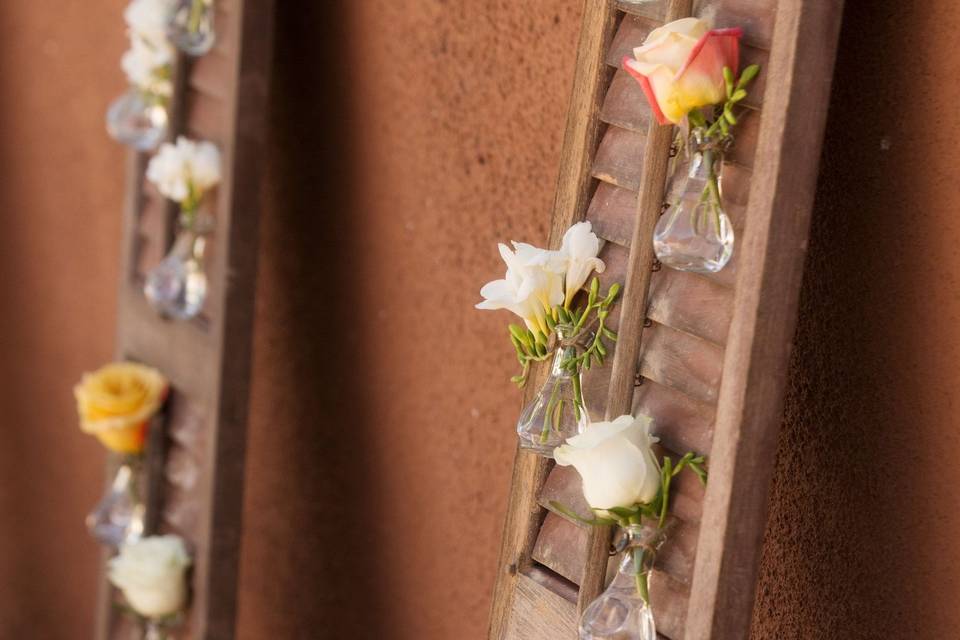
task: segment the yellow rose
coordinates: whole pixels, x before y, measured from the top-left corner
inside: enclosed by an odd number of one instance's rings
[[[142,453],[149,420],[160,407],[166,397],[168,381],[158,370],[139,364],[122,362],[109,364],[94,372],[85,374],[80,383],[73,388],[77,402],[82,431],[95,435],[109,449],[118,453],[135,454]]]

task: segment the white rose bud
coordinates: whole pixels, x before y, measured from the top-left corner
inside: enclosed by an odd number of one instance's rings
[[[644,414],[635,418],[629,415],[623,415],[611,422],[595,422],[581,434],[570,438],[553,452],[557,463],[562,466],[573,465],[581,476],[584,497],[593,509],[608,509],[616,507],[630,508],[637,504],[647,504],[656,497],[661,481],[660,468],[651,447],[659,440],[648,433],[653,420]]]
[[[174,535],[146,537],[134,543],[123,545],[118,556],[109,560],[108,573],[110,582],[121,590],[129,605],[139,614],[150,619],[160,619],[177,613],[185,606],[187,594],[186,571],[191,563],[182,539]]]

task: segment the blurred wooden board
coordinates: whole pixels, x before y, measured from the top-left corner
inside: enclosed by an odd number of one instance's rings
[[[165,460],[152,445],[147,457],[158,470],[147,490],[158,497],[148,508],[149,533],[175,533],[184,537],[193,554],[192,599],[185,624],[172,635],[176,638],[226,640],[234,637],[248,393],[249,387],[260,181],[266,132],[265,111],[272,50],[273,0],[216,0],[216,42],[211,52],[195,60],[180,56],[175,67],[175,90],[171,108],[170,139],[182,134],[216,143],[221,150],[223,178],[215,194],[215,226],[207,251],[208,297],[201,315],[190,321],[172,321],[159,317],[147,304],[142,292],[144,276],[170,248],[177,211],[143,177],[148,156],[131,152],[128,162],[116,357],[149,363],[171,378],[172,390],[161,435]],[[118,597],[101,571],[97,640],[136,638],[128,621],[111,607]]]
[[[594,421],[629,407],[651,415],[667,452],[695,451],[709,455],[711,480],[706,490],[691,476],[677,482],[673,512],[681,523],[659,558],[651,588],[659,634],[669,639],[739,638],[748,634],[766,506],[809,221],[842,5],[842,0],[698,0],[692,3],[692,15],[712,16],[716,26],[742,26],[742,64],[760,63],[763,68],[747,102],[750,109],[737,131],[737,143],[723,174],[724,199],[738,238],[733,261],[719,274],[701,275],[654,268],[649,258],[653,216],[663,199],[663,169],[670,139],[650,123],[650,110],[637,84],[619,68],[621,60],[667,17],[691,11],[689,0],[617,1],[587,0],[550,240],[555,247],[563,231],[576,220],[588,219],[606,243],[600,255],[608,265],[602,283],[628,283],[617,328],[620,338],[612,363],[584,374],[584,396]],[[586,514],[576,472],[518,450],[488,636],[493,640],[576,638],[577,610],[597,594],[608,571],[606,531],[587,528],[550,508],[553,500]],[[525,395],[537,389],[536,377]]]

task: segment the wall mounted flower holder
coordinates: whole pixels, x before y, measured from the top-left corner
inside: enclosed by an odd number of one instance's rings
[[[178,223],[179,230],[169,253],[146,276],[144,288],[145,297],[157,312],[167,317],[183,320],[195,317],[202,311],[207,295],[207,277],[204,255],[209,236],[213,228],[213,218],[208,214],[199,211],[192,214],[182,214]]]
[[[726,266],[734,252],[734,231],[722,203],[721,181],[724,155],[734,143],[733,128],[745,114],[738,106],[747,96],[747,87],[760,71],[758,65],[749,65],[738,78],[740,28],[711,29],[707,21],[696,18],[683,18],[653,30],[641,46],[634,48],[633,57],[624,57],[623,66],[639,83],[659,125],[678,125],[680,132],[674,145],[677,159],[665,211],[656,227],[653,238],[655,254],[661,263],[678,270],[714,274]]]
[[[208,52],[212,47],[215,41],[214,20],[214,0],[177,0],[176,5],[171,14],[167,32],[171,40],[176,47],[185,53],[192,56],[199,56]]]
[[[533,363],[553,361],[549,376],[531,402],[522,410],[517,426],[520,448],[551,459],[554,449],[567,438],[583,431],[589,425],[589,417],[582,391],[581,372],[596,364],[602,365],[617,336],[605,323],[621,288],[618,283],[612,284],[607,292],[601,295],[599,280],[590,274],[604,272],[605,264],[597,256],[603,244],[592,230],[591,222],[578,222],[565,231],[559,250],[551,251],[514,241],[512,250],[504,244],[499,245],[500,255],[508,267],[504,279],[489,282],[481,290],[482,302],[475,306],[480,309],[507,309],[522,318],[525,326],[510,324],[509,331],[522,372],[511,380],[522,388],[528,381]],[[581,291],[589,279],[588,291]]]
[[[141,87],[131,86],[128,91],[113,102],[108,109],[106,116],[106,127],[110,136],[117,141],[140,151],[147,151],[156,147],[167,135],[169,118],[167,108],[168,98],[151,92]]]
[[[204,210],[207,194],[220,181],[220,155],[215,145],[208,142],[196,142],[180,136],[174,144],[164,143],[147,167],[146,178],[157,187],[161,194],[179,204],[180,212],[176,237],[170,251],[145,277],[144,294],[151,306],[163,316],[183,320],[195,317],[202,311],[207,297],[208,281],[205,263],[205,250],[213,225],[213,217]]]

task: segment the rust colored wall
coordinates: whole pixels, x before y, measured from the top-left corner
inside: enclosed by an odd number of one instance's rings
[[[954,112],[960,93],[956,78],[960,55],[954,43],[960,23],[960,5],[946,0],[927,3],[849,0],[844,23],[808,260],[785,425],[781,437],[753,633],[756,639],[954,638],[960,625],[960,515],[956,490],[960,480],[960,433],[957,426],[957,391],[960,386],[960,281],[958,192],[954,141],[960,132]]]
[[[100,493],[105,454],[96,442],[78,430],[71,390],[81,372],[98,366],[112,357],[122,191],[123,151],[107,139],[102,120],[109,99],[123,88],[117,61],[124,46],[120,15],[122,1],[62,0],[56,3],[0,2],[0,288],[0,400],[2,404],[0,464],[0,639],[65,640],[88,636],[93,624],[98,548],[87,535],[82,519]]]
[[[240,638],[480,638],[484,631],[510,469],[518,396],[507,380],[514,367],[500,315],[473,311],[479,285],[501,271],[493,244],[504,237],[543,242],[554,184],[579,18],[580,0],[517,2],[301,2],[281,2],[267,212],[264,219],[241,589]],[[921,9],[902,2],[849,0],[817,204],[786,425],[782,433],[753,638],[939,638],[960,623],[956,498],[960,438],[951,419],[957,385],[957,191],[952,173],[957,54],[952,44],[960,9],[943,0]],[[4,407],[0,473],[0,638],[82,638],[92,623],[97,552],[81,521],[100,490],[103,452],[77,429],[70,389],[79,374],[112,356],[123,155],[102,133],[103,109],[123,85],[116,64],[124,44],[119,18],[123,0],[4,3],[0,8],[0,168],[0,300],[0,398]]]
[[[473,310],[481,283],[503,275],[495,243],[505,238],[545,241],[579,25],[580,2],[407,2],[280,2],[270,204],[263,225],[265,245],[259,290],[254,417],[251,428],[240,629],[242,638],[481,638],[485,631],[511,465],[519,394],[508,381],[515,364],[501,315]]]

